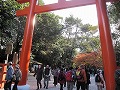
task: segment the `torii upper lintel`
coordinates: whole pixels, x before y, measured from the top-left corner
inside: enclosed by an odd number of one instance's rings
[[[47,5],[40,6],[36,5],[35,8],[34,12],[35,14],[40,13],[52,11],[57,10],[69,8],[81,6],[89,5],[96,4],[96,0],[70,0],[72,1],[59,0],[58,3],[51,4]],[[23,10],[18,10],[16,13],[17,16],[20,16],[27,15],[29,11],[29,7],[27,7]],[[29,2],[29,0],[17,0],[21,3],[22,2]],[[106,2],[110,2],[117,1],[119,0],[106,0]]]

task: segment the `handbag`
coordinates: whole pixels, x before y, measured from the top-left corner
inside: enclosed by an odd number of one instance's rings
[[[16,75],[14,73],[13,76],[12,81],[16,81]]]

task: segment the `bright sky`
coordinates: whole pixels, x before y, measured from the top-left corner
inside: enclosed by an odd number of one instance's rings
[[[65,9],[54,11],[55,14],[60,16],[64,18],[66,17],[70,17],[68,16],[73,15],[73,17],[77,18],[75,17],[77,17],[82,20],[82,23],[85,24],[90,23],[88,24],[94,25],[98,25],[97,14],[96,9],[96,5],[87,5],[89,6],[85,6],[77,7],[73,8]],[[43,0],[45,4],[48,4],[55,3],[59,0]]]

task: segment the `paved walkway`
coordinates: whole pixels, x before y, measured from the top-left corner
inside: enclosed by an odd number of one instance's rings
[[[37,85],[36,87],[36,81],[35,76],[34,78],[32,74],[30,74],[28,78],[27,84],[31,85],[30,86],[30,90],[36,90]],[[55,87],[53,84],[53,80],[51,76],[51,81],[49,83],[49,88],[47,89],[42,88],[39,90],[60,90],[60,85],[59,84]],[[97,90],[97,88],[94,81],[95,81],[93,76],[89,79],[91,79],[90,89],[88,90]],[[65,88],[64,86],[64,90],[67,90],[66,86]],[[42,81],[42,87],[43,85],[43,79]],[[72,89],[75,90],[76,90],[76,88]],[[103,90],[105,90],[104,88]]]

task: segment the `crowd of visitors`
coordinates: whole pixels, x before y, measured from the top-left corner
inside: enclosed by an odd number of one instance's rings
[[[37,67],[35,67],[34,75],[32,76],[36,77],[37,83],[37,89],[35,90],[40,90],[42,88],[49,89],[49,82],[51,78],[52,75],[54,80],[53,83],[55,87],[59,84],[60,86],[60,90],[63,90],[64,87],[67,87],[67,90],[73,90],[74,87],[76,87],[76,90],[89,90],[89,85],[91,84],[90,77],[94,75],[95,79],[96,87],[97,85],[97,90],[103,90],[103,89],[105,86],[105,81],[104,74],[103,70],[95,68],[95,69],[92,68],[88,66],[82,65],[79,66],[75,68],[71,67],[66,67],[68,68],[63,67],[59,67],[55,66],[52,68],[48,65],[47,64],[44,68],[42,64],[38,64],[40,65],[37,65]],[[20,69],[18,64],[14,65],[13,66],[12,62],[9,62],[7,68],[6,77],[6,81],[4,85],[4,90],[18,90],[17,85],[18,87],[18,84],[22,77],[22,73]],[[115,72],[116,89],[116,90],[120,90],[120,69],[117,69]],[[44,86],[42,86],[41,80],[44,79]],[[12,83],[14,83],[13,87],[11,88]]]
[[[13,68],[12,62],[9,62],[7,68],[8,66],[6,76],[6,81],[4,86],[4,90],[13,90],[18,90],[17,86],[22,77],[22,73],[20,69],[18,64],[16,64]],[[11,84],[14,83],[13,88],[11,89]]]
[[[92,75],[96,76],[95,77],[95,82],[97,86],[98,90],[102,90],[103,89],[105,84],[104,77],[102,70],[94,70],[94,72],[92,72],[91,68],[87,67],[88,66],[81,65],[75,68],[71,67],[66,68],[64,67],[58,67],[54,66],[52,69],[49,65],[46,65],[44,68],[42,64],[41,64],[36,67],[35,72],[33,76],[36,77],[37,83],[37,89],[35,90],[40,90],[42,87],[46,89],[50,88],[49,87],[49,83],[51,75],[52,75],[54,80],[53,83],[55,87],[58,84],[60,84],[60,90],[63,90],[63,87],[67,87],[67,90],[73,90],[74,87],[76,87],[76,90],[89,90],[89,84],[91,84],[90,77]],[[13,86],[12,90],[18,90],[17,87],[18,84],[22,77],[22,75],[21,71],[19,67],[19,65],[15,65],[13,68],[12,62],[9,62],[8,65],[6,77],[6,82],[4,86],[4,90],[11,90],[11,86],[12,82],[14,82],[14,86]],[[44,77],[44,85],[43,87],[41,82],[41,81]]]
[[[42,87],[48,89],[49,87],[50,76],[52,75],[54,80],[53,83],[55,87],[56,85],[60,84],[60,90],[63,90],[63,87],[67,87],[67,90],[73,90],[74,87],[76,87],[76,90],[89,90],[89,85],[91,84],[90,77],[92,75],[96,76],[95,77],[95,80],[98,90],[102,90],[103,89],[105,84],[103,83],[105,82],[104,79],[102,72],[102,70],[100,71],[101,70],[96,70],[96,72],[94,71],[95,72],[91,72],[90,68],[86,66],[82,65],[79,66],[75,68],[71,67],[68,68],[60,67],[61,68],[54,66],[54,68],[52,68],[48,65],[46,65],[46,67],[41,66],[43,65],[38,65],[38,67],[34,75],[35,77],[36,75],[37,83],[37,89],[35,90],[40,90],[41,87],[42,89],[41,81],[43,77],[44,79],[44,87]]]

